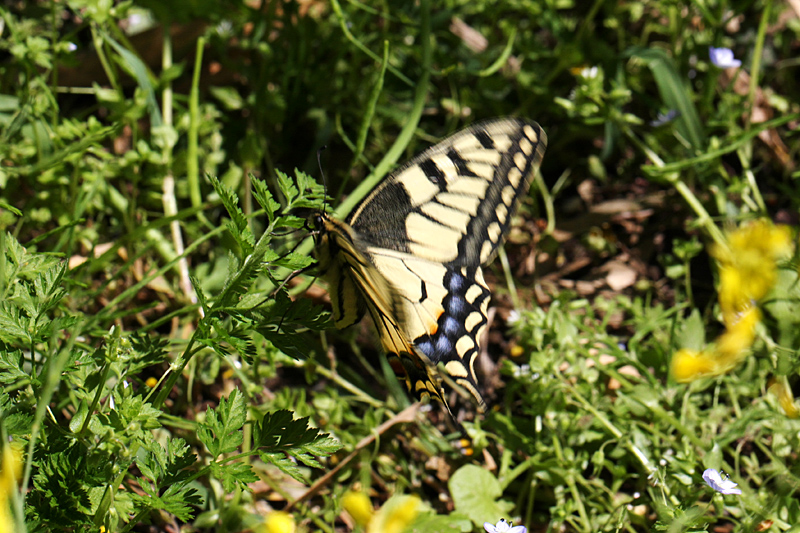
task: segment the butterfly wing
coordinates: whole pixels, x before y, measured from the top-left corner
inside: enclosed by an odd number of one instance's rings
[[[339,328],[347,327],[361,320],[365,310],[369,311],[382,345],[398,375],[404,379],[408,388],[420,399],[430,395],[441,401],[449,410],[433,363],[409,342],[405,327],[400,327],[403,320],[400,294],[392,283],[388,282],[381,270],[375,267],[375,257],[365,252],[358,243],[358,237],[349,225],[320,214],[317,221],[317,255],[319,272],[328,282],[335,324]]]
[[[474,365],[479,353],[479,342],[487,325],[486,315],[490,297],[480,267],[463,267],[458,269],[411,255],[384,249],[368,248],[370,261],[394,289],[393,294],[392,312],[405,338],[409,339],[414,351],[405,350],[415,359],[422,359],[428,367],[434,367],[441,363],[451,378],[473,396],[481,412],[486,407],[478,388]],[[437,390],[436,396],[444,402],[444,394],[437,373],[435,381],[426,380],[426,375],[418,373],[408,377],[410,390],[416,393]],[[397,354],[404,368],[416,365],[416,361],[408,362],[405,354]]]
[[[484,406],[473,367],[480,350],[480,340],[486,325],[490,294],[480,267],[492,259],[503,241],[521,195],[525,194],[546,147],[546,136],[537,123],[509,118],[485,122],[467,129],[430,148],[386,178],[358,205],[345,224],[325,217],[317,244],[319,264],[331,284],[331,294],[337,326],[350,324],[367,309],[373,317],[385,352],[403,366],[409,388],[419,396],[432,395],[447,405],[435,367],[441,362],[450,376],[474,396],[480,407]]]
[[[422,153],[380,183],[352,214],[348,221],[363,243],[371,261],[395,289],[394,313],[407,339],[434,365],[442,363],[455,381],[473,395],[479,406],[485,405],[478,389],[474,368],[487,318],[490,293],[483,279],[481,267],[493,258],[506,235],[520,196],[527,193],[531,179],[542,158],[546,145],[546,135],[538,124],[517,119],[500,119],[477,125],[463,131]],[[412,383],[412,390],[424,384]]]
[[[503,240],[520,196],[527,193],[532,175],[542,158],[546,145],[546,135],[538,124],[514,118],[507,118],[485,122],[462,131],[420,154],[381,182],[359,205],[347,221],[363,241],[373,248],[395,250],[456,267],[474,267],[490,262]]]

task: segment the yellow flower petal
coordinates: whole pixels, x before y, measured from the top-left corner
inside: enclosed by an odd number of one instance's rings
[[[717,339],[716,346],[715,355],[720,359],[720,363],[724,366],[731,367],[739,362],[745,351],[751,347],[755,337],[755,328],[761,317],[760,311],[756,307],[751,307],[736,317],[736,321],[729,325],[728,329]]]
[[[2,447],[2,463],[0,463],[0,533],[13,533],[14,527],[14,523],[13,518],[10,512],[10,499],[11,492],[17,490],[17,481],[21,478],[22,472],[22,452],[18,449],[6,444],[0,444]]]
[[[375,514],[367,529],[367,533],[403,533],[416,518],[419,512],[420,500],[417,496],[399,496],[391,499]]]
[[[742,225],[736,230],[727,234],[727,246],[719,245],[712,247],[711,254],[716,258],[719,265],[719,300],[724,322],[729,327],[735,321],[737,316],[766,295],[777,279],[777,262],[780,258],[788,256],[792,252],[791,229],[786,226],[775,226],[770,222],[763,219]]]
[[[677,382],[689,382],[700,378],[717,374],[717,366],[716,361],[705,352],[700,352],[689,349],[682,349],[673,355],[671,366],[672,375]]]
[[[21,479],[22,473],[22,451],[9,445],[2,445],[2,463],[0,463],[0,491],[4,491],[5,494],[16,489],[17,480]]]
[[[368,497],[361,492],[349,491],[342,496],[342,506],[355,521],[360,526],[365,527],[369,524],[374,514],[372,504]]]
[[[800,408],[795,404],[793,395],[791,390],[787,385],[785,377],[779,379],[771,378],[768,390],[777,397],[781,407],[789,418],[796,418],[800,417]]]
[[[273,511],[268,514],[264,524],[264,531],[267,533],[295,533],[296,527],[293,517],[288,513],[281,511]]]

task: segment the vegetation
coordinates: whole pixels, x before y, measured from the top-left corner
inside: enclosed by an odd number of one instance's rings
[[[800,408],[792,395],[799,390],[800,297],[797,256],[800,93],[796,82],[800,24],[795,2],[584,2],[517,0],[491,2],[293,2],[41,0],[0,6],[0,316],[0,531],[189,531],[477,531],[504,518],[531,531],[795,531],[800,521]],[[481,374],[491,408],[484,417],[458,406],[471,442],[464,442],[438,407],[412,404],[364,325],[340,332],[331,329],[325,297],[304,269],[313,263],[303,212],[329,207],[342,217],[388,170],[437,140],[478,119],[505,115],[527,116],[544,126],[550,141],[540,174],[520,212],[505,252],[487,273],[496,311]],[[724,470],[743,493],[736,495],[722,476],[704,484],[707,469]]]

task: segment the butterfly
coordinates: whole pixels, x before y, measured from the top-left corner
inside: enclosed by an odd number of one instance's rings
[[[439,369],[440,364],[452,380],[472,396],[482,412],[485,408],[474,367],[481,350],[481,340],[487,325],[487,310],[491,295],[483,276],[482,267],[492,260],[503,242],[520,197],[526,194],[532,177],[543,156],[548,138],[537,123],[517,118],[500,118],[476,124],[455,134],[423,152],[383,179],[343,222],[321,212],[314,215],[316,259],[319,275],[328,282],[335,326],[341,329],[357,323],[368,311],[377,330],[378,336],[393,368],[416,397],[439,399],[450,412]]]

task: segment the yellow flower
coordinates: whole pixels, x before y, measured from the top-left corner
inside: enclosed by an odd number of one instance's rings
[[[264,533],[294,533],[296,529],[295,522],[291,514],[281,511],[273,511],[268,514],[264,524]]]
[[[795,404],[793,395],[791,389],[788,385],[785,376],[781,379],[771,378],[769,383],[768,390],[777,397],[781,407],[789,418],[798,418],[800,415],[800,408]]]
[[[760,311],[755,307],[751,307],[738,316],[736,322],[729,324],[728,329],[716,340],[715,354],[722,365],[726,367],[723,371],[730,369],[738,363],[745,352],[752,344],[755,338],[755,329],[761,317]]]
[[[417,517],[421,503],[419,497],[403,495],[391,498],[374,516],[367,528],[367,533],[403,533],[408,527]]]
[[[685,382],[700,378],[722,374],[730,370],[739,363],[756,338],[756,327],[761,318],[757,304],[772,288],[777,278],[778,260],[792,253],[791,229],[786,226],[776,226],[766,220],[757,220],[743,225],[738,229],[727,234],[726,243],[713,246],[710,253],[717,260],[719,269],[719,303],[726,330],[716,341],[713,346],[700,352],[684,349],[674,355],[672,361],[672,373],[677,381]]]
[[[690,349],[682,349],[673,356],[671,363],[671,369],[674,379],[680,382],[688,382],[703,377],[716,375],[718,366],[714,358],[704,351],[700,352]]]
[[[774,284],[777,277],[777,260],[792,253],[791,229],[787,226],[776,226],[766,220],[757,220],[742,226],[738,229],[727,234],[727,246],[717,245],[710,250],[719,265],[719,300],[724,322],[728,327],[738,320],[738,315],[745,311],[766,295]]]
[[[344,508],[353,518],[359,526],[366,528],[367,533],[403,533],[416,518],[420,510],[421,502],[418,497],[405,495],[395,496],[389,499],[380,510],[374,512],[369,498],[361,492],[347,492],[342,499],[342,504]]]
[[[10,511],[10,503],[12,492],[17,490],[17,481],[21,478],[22,470],[21,451],[6,444],[2,446],[2,463],[0,463],[0,533],[12,533],[14,530],[14,520]]]
[[[372,504],[367,496],[360,492],[348,491],[342,498],[342,504],[345,510],[348,512],[358,525],[365,527],[368,525],[374,514]]]

